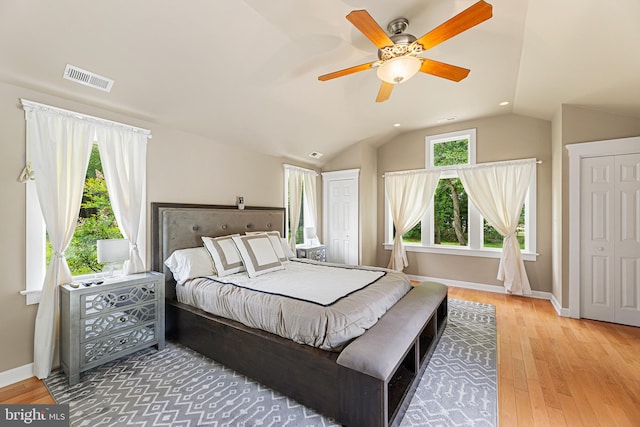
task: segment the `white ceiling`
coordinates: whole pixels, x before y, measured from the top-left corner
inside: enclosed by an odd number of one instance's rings
[[[361,0],[192,0],[186,1],[164,0],[0,0],[0,80],[235,144],[243,144],[255,150],[319,165],[334,154],[357,141],[383,142],[399,132],[432,126],[454,116],[458,121],[511,112],[549,120],[561,104],[573,104],[640,118],[640,0],[488,0],[493,6],[493,18],[420,55],[471,69],[468,78],[458,84],[422,73],[395,88],[389,102],[374,103],[380,83],[373,69],[325,82],[318,81],[316,76],[378,59],[375,46],[344,18],[353,9],[366,9],[383,28],[400,15],[410,20],[408,32],[418,37],[472,5],[476,0],[401,0],[372,2]],[[116,80],[109,94],[61,78],[68,63]],[[326,153],[319,161],[307,157],[312,150]],[[498,106],[500,101],[511,101],[510,106]]]

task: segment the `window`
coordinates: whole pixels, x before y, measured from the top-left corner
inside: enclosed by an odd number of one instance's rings
[[[110,165],[109,170],[116,180],[130,185],[117,194],[120,205],[128,202],[127,208],[121,208],[123,214],[130,218],[140,218],[140,222],[132,221],[126,231],[135,244],[131,267],[135,272],[144,268],[145,246],[144,230],[146,229],[144,209],[145,205],[144,186],[146,171],[146,142],[150,135],[150,131],[28,101],[22,99],[27,121],[27,166],[24,172],[30,172],[31,151],[43,144],[33,131],[44,122],[41,117],[56,117],[51,121],[54,133],[56,126],[63,126],[73,120],[87,122],[93,134],[93,141],[99,141],[101,145],[93,143],[89,166],[86,173],[82,202],[74,235],[64,254],[72,274],[75,278],[101,271],[101,265],[97,263],[96,250],[96,240],[106,238],[121,238],[122,234],[116,222],[104,179],[100,150],[105,152]],[[46,229],[36,189],[36,181],[26,179],[26,290],[20,293],[27,296],[27,304],[38,303],[52,250],[48,242]],[[132,173],[130,165],[137,166]],[[92,134],[88,133],[90,139],[84,139],[89,143]],[[35,174],[37,180],[38,173],[36,169]]]
[[[496,230],[488,224],[468,198],[465,190],[458,176],[456,166],[476,163],[476,135],[475,128],[456,132],[426,137],[426,164],[428,168],[442,168],[440,180],[435,192],[433,201],[423,220],[403,236],[406,251],[430,252],[492,257],[499,257],[502,246],[502,238]],[[520,218],[517,235],[525,261],[535,259],[535,176],[529,189]],[[392,242],[394,230],[391,216],[387,210],[387,242]],[[387,244],[386,248],[391,250],[391,245]]]
[[[315,191],[314,181],[317,175],[315,171],[309,170],[288,165],[285,165],[284,176],[284,186],[286,217],[286,237],[288,241],[293,232],[296,237],[296,245],[311,244],[317,241],[316,230],[316,224],[315,205],[314,198],[309,197],[309,191]],[[301,174],[300,204],[299,221],[296,230],[291,230],[291,214],[297,209],[292,209],[291,202],[292,201],[290,183],[290,178],[291,174]]]
[[[98,263],[97,258],[96,242],[100,239],[119,239],[123,237],[116,221],[109,197],[103,171],[98,145],[94,144],[92,148],[90,159],[86,174],[82,201],[74,235],[65,253],[66,260],[73,276],[78,276],[98,273],[102,271],[103,264]],[[46,262],[47,266],[51,256],[52,249],[47,237]]]

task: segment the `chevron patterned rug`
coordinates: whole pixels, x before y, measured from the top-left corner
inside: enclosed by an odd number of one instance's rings
[[[57,403],[69,403],[71,426],[204,426],[337,426],[335,422],[183,346],[169,343],[163,351],[148,349],[82,373],[80,384],[69,387],[64,373],[56,372],[44,381]],[[448,324],[402,421],[400,426],[497,426],[497,394],[495,308],[491,305],[450,299]]]
[[[401,427],[418,426],[459,426],[492,427],[497,426],[497,388],[495,307],[491,305],[453,299],[449,299],[448,323],[436,348],[400,425]]]

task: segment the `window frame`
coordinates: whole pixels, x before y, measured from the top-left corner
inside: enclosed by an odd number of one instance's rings
[[[21,292],[26,298],[26,304],[30,305],[39,303],[46,272],[46,228],[44,219],[41,212],[41,208],[38,199],[36,185],[33,180],[28,180],[26,183],[26,290]]]
[[[435,144],[455,141],[461,139],[468,139],[468,153],[466,165],[472,165],[476,163],[476,128],[453,132],[429,136],[425,138],[427,148],[425,162],[428,168],[439,169],[442,171],[439,179],[448,178],[458,178],[458,174],[455,166],[447,166],[437,167],[433,165]],[[437,248],[450,247],[447,245],[434,244],[434,205],[433,200],[422,220],[422,238],[421,246],[425,246]],[[479,213],[471,201],[468,199],[468,242],[467,246],[453,247],[462,249],[467,248],[477,248],[476,242],[477,236],[472,234],[475,222]]]
[[[469,256],[492,258],[501,258],[502,248],[484,248],[484,218],[474,204],[469,199],[468,210],[468,246],[434,245],[433,229],[434,225],[434,207],[432,202],[422,219],[421,234],[421,244],[404,242],[404,249],[409,252],[435,253],[439,254]],[[467,138],[469,142],[468,165],[476,164],[476,128],[434,135],[425,136],[425,165],[429,168],[442,169],[442,174],[440,179],[445,178],[458,177],[456,166],[433,167],[434,144]],[[523,259],[527,261],[533,261],[537,260],[536,245],[536,169],[531,182],[524,202],[525,216],[525,248],[521,251]],[[390,251],[393,247],[393,223],[389,204],[385,196],[385,239],[384,248]]]

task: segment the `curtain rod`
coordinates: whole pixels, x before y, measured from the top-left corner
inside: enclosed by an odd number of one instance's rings
[[[21,102],[25,111],[30,111],[34,109],[41,109],[54,111],[61,114],[70,115],[82,120],[87,120],[95,122],[102,125],[121,127],[137,133],[141,133],[145,135],[150,139],[152,138],[150,130],[134,126],[113,121],[89,115],[44,104],[24,99],[20,99]]]
[[[457,165],[438,167],[411,170],[401,171],[387,172],[390,173],[407,173],[423,171],[446,171],[485,166],[498,165],[502,165],[510,163],[523,163],[529,161],[534,161],[538,164],[542,164],[542,160],[540,160],[533,158],[528,159],[521,159],[502,161],[490,162],[473,164],[461,165]],[[381,177],[385,179],[385,174],[382,174]]]
[[[298,170],[304,172],[309,172],[315,174],[315,176],[318,176],[318,173],[316,171],[309,169],[301,167],[288,164],[284,163],[283,166],[285,169]]]

